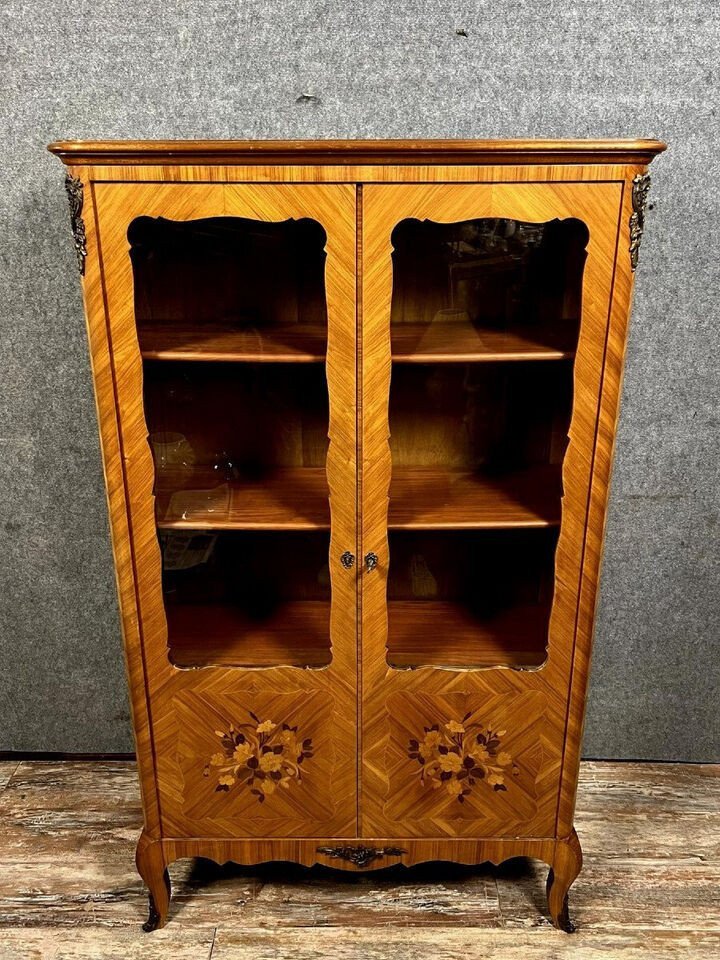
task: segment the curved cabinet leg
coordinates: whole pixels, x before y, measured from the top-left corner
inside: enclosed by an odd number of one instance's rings
[[[149,916],[142,929],[147,932],[163,927],[167,921],[171,892],[170,880],[166,864],[164,860],[161,841],[149,839],[143,830],[138,843],[136,853],[136,863],[139,874],[148,888],[149,894]]]
[[[582,851],[575,829],[567,839],[557,842],[554,860],[548,876],[547,885],[547,897],[549,910],[553,924],[558,928],[568,933],[574,932],[575,928],[569,917],[568,906],[568,891],[578,875],[582,866]]]

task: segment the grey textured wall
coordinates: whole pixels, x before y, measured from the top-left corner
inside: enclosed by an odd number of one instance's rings
[[[661,136],[671,148],[654,166],[655,211],[650,215],[641,255],[608,533],[585,752],[587,756],[719,759],[717,698],[720,595],[718,588],[718,223],[718,26],[703,0],[573,0],[444,2],[267,0],[184,3],[167,0],[47,0],[32,3],[7,0],[0,6],[2,76],[0,294],[0,750],[123,751],[131,747],[113,576],[82,314],[60,166],[43,148],[55,138]],[[301,92],[317,95],[321,102],[295,102]]]

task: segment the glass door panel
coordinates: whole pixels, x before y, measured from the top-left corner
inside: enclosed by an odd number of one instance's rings
[[[170,661],[176,666],[321,667],[330,663],[329,493],[326,469],[329,416],[328,388],[324,362],[327,350],[327,312],[324,281],[326,235],[319,223],[307,218],[274,223],[227,217],[177,222],[168,219],[143,217],[133,220],[129,232],[134,278],[136,323],[143,362],[144,409],[155,470],[155,512],[163,565],[163,589]]]
[[[500,666],[538,667],[544,660],[552,593],[550,580],[560,518],[561,470],[572,406],[572,364],[577,346],[587,229],[578,219],[537,223],[485,218],[447,224],[407,219],[392,231],[393,292],[391,306],[392,367],[389,421],[392,464],[388,529],[425,531],[410,538],[390,534],[388,663],[399,668],[431,664],[456,668]],[[448,530],[464,530],[463,536],[439,534]],[[403,553],[408,543],[414,544],[408,557]]]

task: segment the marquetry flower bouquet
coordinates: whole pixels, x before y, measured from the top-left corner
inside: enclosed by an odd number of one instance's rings
[[[418,762],[421,767],[420,780],[423,785],[429,785],[434,789],[442,789],[461,804],[479,782],[483,782],[496,791],[506,791],[505,778],[509,769],[516,775],[517,770],[509,753],[500,749],[502,737],[506,735],[506,730],[495,730],[475,724],[466,728],[465,724],[471,714],[467,713],[461,722],[454,720],[424,728],[424,738],[420,740],[413,739],[409,741],[408,756]]]
[[[221,751],[214,754],[204,769],[203,775],[208,778],[213,771],[217,776],[216,791],[228,791],[237,783],[247,786],[261,803],[278,788],[289,789],[292,781],[301,781],[302,777],[300,767],[304,760],[313,757],[311,737],[298,741],[297,728],[284,723],[282,727],[270,720],[261,721],[253,712],[249,711],[250,716],[254,722],[231,727],[226,731],[214,731],[220,740]]]

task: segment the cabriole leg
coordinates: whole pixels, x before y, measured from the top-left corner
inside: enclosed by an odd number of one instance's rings
[[[567,839],[557,842],[554,860],[548,876],[547,885],[548,906],[553,924],[558,928],[568,933],[574,932],[575,928],[569,917],[568,906],[568,891],[580,872],[582,864],[582,850],[576,833],[574,829]]]
[[[153,840],[147,837],[144,830],[139,839],[136,854],[136,863],[139,874],[148,888],[149,896],[149,913],[148,920],[143,925],[142,929],[147,932],[163,927],[167,921],[171,892],[170,879],[163,855],[162,844],[159,840]]]

